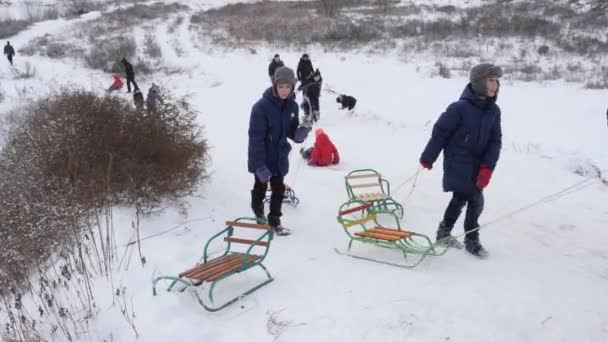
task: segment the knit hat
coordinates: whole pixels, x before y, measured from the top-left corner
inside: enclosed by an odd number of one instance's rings
[[[280,83],[284,84],[287,83],[293,86],[295,85],[296,81],[295,75],[292,69],[284,66],[276,69],[274,73],[273,80],[273,84],[275,85]]]
[[[315,136],[317,139],[320,135],[325,134],[324,130],[320,128],[319,128],[315,130]]]
[[[481,96],[486,96],[487,92],[486,86],[486,82],[489,77],[495,77],[500,78],[503,73],[502,69],[498,66],[488,63],[482,63],[472,68],[470,74],[470,80],[472,87],[473,91],[477,94]]]

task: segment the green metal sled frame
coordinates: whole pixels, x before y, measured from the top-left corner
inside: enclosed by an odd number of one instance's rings
[[[433,243],[428,236],[410,231],[401,230],[397,216],[393,213],[389,212],[380,212],[376,211],[372,204],[363,201],[355,200],[342,204],[338,213],[337,220],[342,226],[349,239],[347,251],[350,251],[352,244],[356,241],[387,248],[397,249],[401,251],[407,261],[409,254],[417,256],[411,263],[397,265],[406,268],[412,268],[418,265],[428,256],[438,256],[442,255],[448,250],[444,243]],[[398,229],[384,227],[377,222],[377,214],[390,214],[395,220]],[[356,258],[394,265],[393,263],[380,261],[376,259],[355,256],[348,254]],[[360,218],[355,218],[351,219],[344,217],[349,214],[355,214],[361,212]],[[355,226],[362,228],[362,231],[353,233],[351,229]],[[371,229],[365,225],[372,221],[374,225]]]
[[[218,311],[232,304],[238,300],[250,294],[274,280],[266,268],[262,263],[267,256],[273,236],[273,232],[268,225],[258,224],[256,219],[242,217],[232,221],[226,221],[227,227],[210,238],[205,244],[203,256],[197,265],[189,270],[181,273],[178,277],[168,276],[161,276],[153,279],[153,296],[157,295],[157,283],[164,280],[171,281],[166,290],[168,292],[173,291],[178,283],[185,286],[178,291],[183,293],[187,288],[197,287],[206,283],[210,283],[208,294],[210,305],[205,303],[197,291],[193,291],[200,305],[210,312]],[[216,285],[223,280],[237,273],[241,273],[258,266],[263,269],[266,275],[266,280],[241,294],[219,305],[214,305],[213,292]],[[265,232],[255,240],[248,240],[233,237],[235,227],[265,230]],[[223,235],[226,242],[226,248],[221,256],[209,260],[208,250],[210,243]],[[250,244],[245,253],[231,252],[232,243]],[[255,246],[264,246],[263,254],[259,255],[250,254]]]
[[[389,181],[383,178],[380,173],[373,169],[358,169],[350,172],[345,177],[345,186],[349,200],[353,201],[357,200],[370,203],[377,213],[387,213],[396,214],[401,220],[404,216],[404,210],[403,206],[392,198],[390,192],[390,185]],[[360,188],[363,187],[376,187],[384,198],[374,199],[366,199],[360,194],[355,194],[354,188]],[[351,184],[350,179],[375,178],[376,182],[364,184]]]

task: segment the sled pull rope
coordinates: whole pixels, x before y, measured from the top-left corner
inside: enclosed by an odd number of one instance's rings
[[[594,184],[596,180],[601,180],[598,176],[593,178],[588,178],[542,198],[536,201],[505,214],[487,222],[470,231],[453,236],[453,238],[458,238],[479,230],[488,226],[507,219],[545,203],[549,203],[565,196],[581,190]],[[447,237],[441,240],[445,240],[451,237]],[[442,241],[440,240],[436,242]]]

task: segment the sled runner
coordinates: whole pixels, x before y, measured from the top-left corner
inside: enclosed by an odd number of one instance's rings
[[[157,294],[156,284],[162,280],[170,281],[167,291],[177,290],[183,293],[187,288],[196,287],[208,283],[209,287],[208,294],[209,304],[204,301],[197,291],[193,291],[198,301],[206,310],[214,312],[222,309],[271,282],[273,279],[266,268],[262,263],[266,257],[273,237],[273,232],[270,226],[256,223],[256,219],[250,218],[239,218],[234,221],[226,221],[227,227],[210,238],[205,245],[202,259],[199,264],[181,273],[177,277],[167,276],[156,277],[153,282],[153,295]],[[257,266],[261,267],[267,276],[266,280],[243,293],[221,304],[214,304],[213,291],[217,283],[235,274],[246,271]],[[211,242],[222,236],[225,243],[225,249],[222,255],[213,259],[209,258],[208,249]],[[259,230],[264,232],[255,240],[234,237],[235,228],[243,228]],[[231,248],[236,244],[248,246],[244,252],[236,252]],[[253,254],[254,247],[259,253]],[[178,290],[177,283],[182,285]]]
[[[441,244],[435,244],[425,235],[410,231],[402,230],[399,225],[399,221],[395,214],[384,212],[376,212],[372,204],[357,200],[344,203],[340,208],[337,219],[342,226],[349,239],[347,251],[350,251],[353,242],[356,241],[368,244],[399,250],[407,261],[403,264],[393,263],[375,259],[348,254],[348,252],[342,252],[336,249],[337,254],[346,255],[360,259],[382,263],[405,268],[412,268],[418,265],[428,255],[438,256],[444,254],[447,248]],[[390,227],[384,226],[378,222],[380,215],[390,218],[394,218],[396,227]]]
[[[298,197],[296,196],[295,191],[286,184],[285,185],[285,190],[283,199],[283,203],[289,204],[290,205],[295,208],[299,203],[300,201]],[[272,190],[270,186],[270,183],[269,183],[265,198],[264,199],[264,203],[270,203],[271,194]]]

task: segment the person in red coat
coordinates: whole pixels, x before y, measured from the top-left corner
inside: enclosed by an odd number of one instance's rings
[[[309,165],[320,166],[326,166],[332,164],[338,164],[340,160],[339,154],[337,149],[326,133],[321,128],[315,130],[315,136],[316,138],[314,146],[306,150],[302,148],[300,152],[303,158],[307,160]]]
[[[110,92],[118,90],[122,88],[123,87],[123,83],[119,75],[114,75],[114,81],[112,85],[107,89],[107,92]]]

